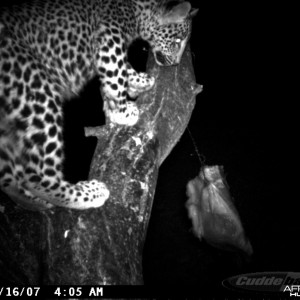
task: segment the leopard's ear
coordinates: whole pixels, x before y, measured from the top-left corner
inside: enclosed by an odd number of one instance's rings
[[[192,8],[190,3],[188,2],[183,2],[179,3],[175,1],[171,1],[167,7],[165,13],[161,16],[161,20],[162,24],[174,23],[178,23],[182,22],[189,16],[195,16],[198,10],[197,8],[196,10]]]
[[[198,8],[192,8],[190,12],[189,13],[189,14],[192,18],[196,16],[199,10]]]

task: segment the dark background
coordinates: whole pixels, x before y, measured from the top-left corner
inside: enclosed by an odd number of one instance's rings
[[[222,291],[221,281],[227,277],[248,272],[279,271],[300,271],[297,219],[296,197],[297,179],[288,169],[294,164],[292,150],[294,146],[290,134],[292,128],[292,114],[287,110],[286,93],[282,93],[282,82],[287,74],[281,70],[286,60],[280,49],[283,42],[281,32],[282,14],[277,14],[280,9],[274,2],[271,6],[263,6],[257,3],[203,3],[199,1],[190,1],[200,9],[195,19],[191,41],[196,81],[204,86],[203,92],[197,96],[197,103],[190,122],[189,128],[198,150],[208,165],[222,165],[246,233],[252,244],[254,251],[252,259],[247,262],[238,254],[215,249],[192,235],[191,224],[184,205],[187,199],[185,192],[187,182],[199,174],[200,164],[191,137],[186,131],[179,142],[161,167],[144,253],[144,276],[146,284],[196,285],[203,289],[218,288]],[[80,97],[67,104],[65,110],[65,124],[66,154],[65,171],[67,179],[74,182],[86,179],[90,162],[96,142],[95,138],[84,138],[83,126],[98,126],[104,123],[98,81],[95,80],[89,84]],[[130,61],[137,70],[144,70],[147,57],[144,43],[135,43],[130,52]]]

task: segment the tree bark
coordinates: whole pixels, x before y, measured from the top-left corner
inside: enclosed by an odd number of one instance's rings
[[[190,51],[187,47],[180,65],[171,67],[157,67],[151,54],[148,63],[148,72],[157,79],[153,89],[140,96],[137,103],[141,111],[140,120],[134,127],[127,127],[110,124],[99,128],[86,128],[86,134],[97,136],[98,142],[91,165],[89,179],[96,178],[106,183],[111,193],[109,198],[102,208],[82,211],[59,208],[41,212],[26,211],[5,200],[0,202],[0,282],[23,285],[28,284],[45,284],[100,285],[104,284],[119,285],[134,285],[143,284],[142,269],[142,253],[154,196],[159,167],[181,137],[188,123],[195,104],[195,98],[202,88],[195,83]]]

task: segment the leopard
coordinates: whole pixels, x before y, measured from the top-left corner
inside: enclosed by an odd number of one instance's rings
[[[192,20],[198,11],[187,1],[145,0],[34,0],[17,5],[10,5],[1,10],[0,17],[0,188],[13,201],[26,209],[43,210],[59,207],[81,210],[100,207],[110,198],[110,191],[106,184],[95,179],[83,181],[73,184],[64,179],[62,163],[64,159],[63,146],[63,107],[65,102],[77,96],[87,83],[97,76],[100,81],[100,87],[107,123],[116,126],[135,126],[139,120],[140,113],[136,102],[132,101],[139,95],[153,88],[156,79],[144,72],[137,72],[128,61],[128,50],[133,41],[140,39],[147,41],[157,64],[161,67],[178,65],[191,34]]]

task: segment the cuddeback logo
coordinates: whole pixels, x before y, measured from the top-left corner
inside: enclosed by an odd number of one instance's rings
[[[276,292],[282,294],[299,297],[300,299],[300,273],[290,272],[264,272],[260,273],[252,273],[239,275],[226,279],[222,282],[223,286],[230,289],[242,291],[265,292]]]

